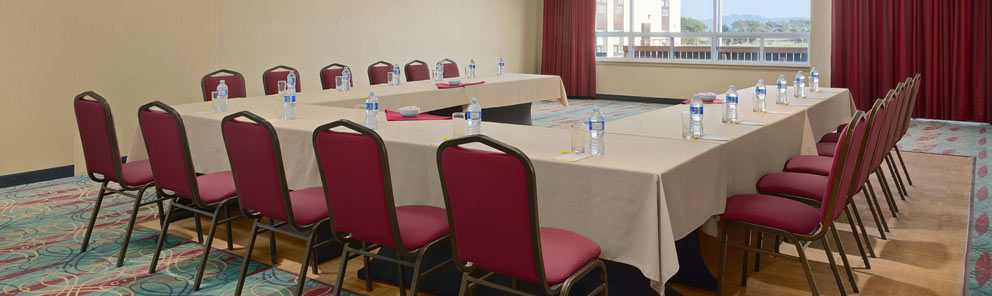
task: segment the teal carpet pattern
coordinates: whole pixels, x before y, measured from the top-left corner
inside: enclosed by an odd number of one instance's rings
[[[534,126],[551,127],[558,127],[571,125],[573,123],[587,121],[592,114],[594,108],[598,106],[606,118],[607,122],[667,107],[672,105],[660,104],[605,100],[575,99],[570,99],[568,109],[557,102],[545,101],[534,102],[532,106],[532,118]],[[609,125],[607,125],[607,132],[609,132]]]
[[[80,247],[99,187],[84,175],[0,189],[0,295],[233,295],[244,258],[215,248],[211,252],[200,291],[192,291],[193,280],[202,252],[202,244],[168,235],[156,274],[148,274],[148,269],[159,232],[138,226],[134,230],[124,266],[117,269],[115,265],[134,199],[113,195],[105,198],[87,252],[80,252]],[[249,267],[249,272],[244,291],[246,295],[292,295],[295,287],[296,274],[280,270],[254,261]],[[333,290],[332,286],[308,279],[306,295],[325,295]],[[139,221],[156,220],[157,211],[152,205],[140,209]]]
[[[975,165],[970,226],[966,267],[966,290],[969,295],[992,295],[992,284],[989,279],[992,275],[992,233],[990,233],[990,215],[992,215],[992,200],[989,200],[989,187],[992,187],[992,177],[989,177],[989,168],[992,164],[989,154],[990,146],[988,133],[990,125],[973,123],[927,120],[913,120],[906,135],[898,144],[900,150],[905,151],[974,157],[976,161]]]

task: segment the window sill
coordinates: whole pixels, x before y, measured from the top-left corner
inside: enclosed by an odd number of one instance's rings
[[[623,66],[648,67],[679,68],[698,68],[721,69],[751,69],[758,68],[770,70],[780,69],[785,70],[804,70],[809,68],[813,65],[807,64],[789,64],[785,65],[763,64],[746,64],[724,63],[698,62],[683,62],[661,61],[618,60],[597,60],[596,65]]]

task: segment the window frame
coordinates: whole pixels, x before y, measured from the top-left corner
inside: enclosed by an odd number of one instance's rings
[[[712,32],[649,32],[597,31],[594,40],[594,49],[596,48],[598,40],[603,37],[620,37],[626,39],[627,57],[596,56],[596,62],[620,62],[672,64],[735,65],[784,67],[810,67],[812,58],[812,43],[811,32],[792,32],[788,33],[776,32],[717,32],[718,26],[715,22],[719,19],[721,13],[720,8],[720,0],[713,0],[713,28]],[[647,38],[649,37],[668,37],[668,44],[675,44],[675,38],[710,38],[710,59],[679,59],[673,58],[675,51],[675,46],[669,46],[668,58],[636,58],[638,45],[634,42],[636,38]],[[765,47],[768,39],[803,39],[807,41],[806,51],[807,57],[806,62],[789,62],[767,61],[765,55]],[[719,60],[720,37],[734,38],[738,37],[757,38],[759,45],[759,59],[755,61]],[[641,0],[627,0],[623,3],[629,7],[630,13],[625,17],[632,31],[634,26],[636,2]],[[812,11],[810,11],[810,31],[813,27],[812,16]],[[624,46],[622,42],[616,46]]]

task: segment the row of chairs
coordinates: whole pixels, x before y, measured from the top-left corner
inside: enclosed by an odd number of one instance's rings
[[[725,268],[726,252],[729,245],[744,250],[741,286],[746,286],[748,268],[748,252],[755,252],[754,271],[759,271],[761,254],[797,259],[801,262],[813,295],[819,295],[804,249],[811,241],[821,241],[837,284],[843,296],[847,293],[833,257],[827,235],[833,236],[853,291],[860,292],[833,220],[842,213],[846,216],[866,269],[870,269],[869,257],[876,257],[857,207],[853,200],[858,192],[863,193],[881,238],[886,239],[885,232],[890,232],[869,177],[873,173],[880,184],[892,217],[897,217],[898,208],[882,167],[884,161],[892,175],[898,192],[904,201],[907,193],[892,154],[898,156],[907,180],[909,176],[896,144],[906,134],[919,91],[921,75],[917,74],[889,91],[884,98],[876,100],[869,112],[857,111],[849,123],[840,125],[836,132],[825,135],[817,144],[818,156],[797,156],[788,160],[783,171],[764,175],[755,186],[760,194],[737,195],[728,198],[725,213],[721,215],[725,223],[721,236],[717,295],[721,294]],[[797,247],[798,257],[779,253],[779,238],[783,238]],[[728,237],[730,232],[739,228],[745,230],[745,245],[729,244]],[[774,251],[762,249],[762,240],[765,233],[775,234]],[[757,238],[752,240],[756,231]]]
[[[312,143],[323,186],[292,190],[288,188],[278,135],[268,121],[245,110],[225,117],[220,126],[232,171],[198,174],[193,163],[183,121],[176,111],[158,100],[138,108],[139,123],[149,159],[121,164],[111,112],[105,98],[88,91],[74,98],[74,104],[89,177],[102,184],[82,247],[84,252],[105,191],[111,182],[122,186],[109,192],[136,198],[130,221],[117,264],[122,264],[139,207],[157,203],[162,230],[148,272],[155,273],[163,243],[173,216],[181,211],[192,212],[199,224],[199,214],[212,218],[193,286],[198,291],[218,224],[227,223],[228,249],[233,248],[230,221],[247,217],[253,224],[236,292],[240,296],[257,235],[269,232],[272,261],[275,265],[275,232],[307,241],[295,294],[301,295],[308,266],[318,273],[314,249],[333,242],[344,244],[334,293],[339,296],[348,261],[361,255],[366,263],[366,289],[371,291],[370,258],[397,264],[401,294],[405,296],[404,267],[414,268],[411,290],[416,296],[420,279],[452,263],[463,273],[461,289],[466,292],[479,285],[516,293],[518,279],[540,286],[543,293],[567,295],[576,281],[598,271],[600,283],[591,294],[608,294],[605,265],[599,258],[600,246],[579,234],[557,228],[539,227],[535,170],[529,158],[517,149],[482,135],[452,139],[441,144],[435,153],[446,208],[421,205],[395,206],[387,150],[377,132],[347,120],[337,120],[314,129]],[[453,258],[423,271],[422,261],[427,249],[450,242]],[[489,277],[495,273],[514,279],[510,287],[494,283]],[[397,250],[396,258],[373,253],[383,247]],[[500,152],[486,151],[461,147],[475,142]],[[334,240],[316,242],[317,233],[329,231]],[[154,186],[157,197],[143,202],[143,193]],[[161,202],[171,201],[164,217]],[[241,209],[237,215],[231,215],[231,207]]]
[[[211,101],[211,91],[215,90],[220,81],[224,80],[229,89],[229,98],[243,98],[247,96],[246,85],[244,77],[241,73],[226,69],[222,69],[206,74],[201,80],[201,90],[204,101]],[[262,76],[263,88],[265,95],[272,95],[277,93],[278,81],[284,80],[291,70],[297,77],[296,91],[302,91],[301,78],[299,71],[292,67],[280,65],[263,72]],[[427,80],[431,79],[431,71],[429,66],[426,62],[419,60],[414,60],[403,66],[407,82]],[[368,76],[371,85],[383,84],[388,83],[388,73],[393,72],[394,64],[383,61],[378,61],[368,66]],[[323,90],[336,89],[336,78],[342,76],[342,72],[347,66],[339,63],[335,63],[324,67],[318,73]],[[443,78],[449,78],[460,77],[459,67],[455,61],[446,58],[438,62],[444,65]],[[347,82],[353,86],[353,79]]]

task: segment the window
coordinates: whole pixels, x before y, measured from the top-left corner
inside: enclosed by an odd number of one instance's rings
[[[613,13],[597,13],[596,54],[598,60],[611,61],[646,61],[655,62],[809,66],[810,26],[810,0],[611,0],[597,3]]]

